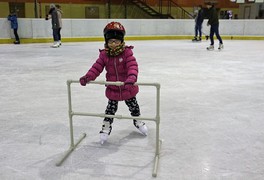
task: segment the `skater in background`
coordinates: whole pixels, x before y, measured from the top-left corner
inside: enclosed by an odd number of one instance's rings
[[[209,47],[207,47],[207,50],[214,50],[214,33],[219,41],[219,46],[218,48],[219,50],[223,49],[223,42],[221,36],[219,34],[219,20],[218,13],[214,6],[211,2],[207,2],[206,5],[208,9],[208,19],[207,26],[211,25],[210,30],[210,39],[211,43]]]
[[[136,96],[139,91],[139,87],[133,84],[137,82],[138,74],[138,65],[136,59],[133,55],[132,46],[126,46],[124,40],[125,33],[125,29],[121,23],[117,22],[108,23],[104,29],[105,49],[100,50],[99,57],[89,70],[79,81],[82,86],[84,86],[91,81],[95,80],[101,73],[105,68],[106,72],[106,81],[113,81],[111,82],[120,81],[125,83],[121,86],[109,85],[106,86],[106,96],[108,99],[108,104],[105,111],[105,114],[114,115],[118,108],[118,102],[124,100],[130,111],[132,116],[140,116],[140,110],[139,106],[137,102]],[[103,121],[102,129],[100,132],[100,140],[102,144],[106,141],[111,132],[112,128],[113,118],[106,117]],[[137,120],[133,120],[134,125],[142,134],[147,135],[147,127],[143,121]]]
[[[18,28],[18,24],[16,12],[14,9],[9,16],[8,14],[8,18],[7,16],[8,19],[11,23],[11,30],[12,28],[15,36],[15,37],[16,41],[15,39],[14,44],[20,44],[20,41],[18,33],[17,34]]]
[[[52,19],[51,20],[52,28],[53,32],[53,36],[54,44],[50,47],[56,48],[60,46],[59,39],[59,32],[60,28],[59,17],[56,6],[54,4],[50,4],[50,9],[48,15],[46,15],[46,20]]]
[[[199,5],[198,7],[198,11],[196,16],[195,19],[195,36],[193,40],[192,41],[196,42],[200,42],[202,39],[202,26],[204,19],[204,15],[202,7],[202,5]]]
[[[62,21],[62,17],[63,11],[61,10],[61,6],[60,5],[56,5],[58,15],[59,23],[58,38],[59,45],[61,46],[61,35]]]

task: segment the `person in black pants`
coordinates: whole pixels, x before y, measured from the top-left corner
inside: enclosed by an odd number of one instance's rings
[[[209,27],[209,25],[211,26],[210,31],[210,39],[211,43],[209,47],[207,47],[207,50],[214,50],[214,33],[219,41],[219,45],[218,49],[220,50],[223,49],[223,42],[221,36],[219,34],[219,20],[218,13],[214,6],[211,2],[207,2],[206,5],[208,9],[208,20],[207,24]]]
[[[13,29],[16,41],[15,39],[14,44],[20,44],[20,40],[17,32],[18,28],[18,25],[17,16],[14,10],[9,16],[8,14],[8,19],[11,23],[11,29]]]
[[[44,19],[48,20],[51,19],[52,28],[53,32],[53,36],[54,44],[50,47],[54,48],[58,48],[60,45],[59,40],[59,36],[60,26],[58,14],[56,6],[53,4],[51,4],[50,7],[49,14],[45,16],[47,17]]]
[[[54,5],[56,6],[58,15],[59,23],[58,37],[58,41],[60,46],[62,45],[61,42],[61,35],[62,21],[62,17],[63,11],[61,10],[61,6],[57,4],[58,5]]]
[[[204,20],[204,16],[203,12],[202,5],[199,5],[198,7],[198,11],[196,16],[195,19],[195,36],[193,40],[191,41],[201,41],[202,39],[202,25]],[[199,33],[199,38],[198,36]]]

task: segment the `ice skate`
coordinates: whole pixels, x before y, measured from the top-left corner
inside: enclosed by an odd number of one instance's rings
[[[109,123],[111,122],[105,121],[104,121],[102,126],[102,130],[100,132],[100,143],[103,144],[107,141],[109,135],[110,135],[112,128],[111,124]]]
[[[143,135],[147,136],[148,129],[144,122],[137,120],[133,120],[134,125]]]
[[[105,143],[103,142],[106,142],[108,138],[109,135],[107,133],[101,132],[100,133],[100,143],[103,144]]]
[[[59,43],[60,42],[55,41],[53,45],[50,47],[54,48],[58,48],[60,46]]]
[[[197,42],[198,41],[197,37],[194,37],[194,39],[192,39],[192,42]]]
[[[222,50],[224,47],[222,43],[220,43],[218,49],[218,50]]]
[[[202,38],[200,37],[196,40],[199,42],[203,41],[202,40]]]
[[[207,47],[207,50],[212,51],[214,50],[214,45],[209,45],[211,46]]]
[[[20,44],[20,41],[16,41],[18,40],[14,41],[14,44]]]

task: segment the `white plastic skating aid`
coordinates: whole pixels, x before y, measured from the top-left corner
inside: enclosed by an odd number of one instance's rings
[[[107,141],[109,135],[106,133],[100,133],[100,143],[103,144],[104,144],[105,141]]]

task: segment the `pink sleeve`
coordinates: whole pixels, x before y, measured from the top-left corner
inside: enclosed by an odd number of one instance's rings
[[[128,73],[127,75],[129,80],[135,82],[137,81],[138,71],[138,65],[136,59],[133,55],[133,53],[131,49],[132,48],[128,48],[127,50],[126,48],[126,68],[128,69]]]
[[[105,65],[104,60],[104,56],[102,51],[101,50],[99,57],[89,70],[86,74],[87,78],[90,80],[95,80],[101,73],[104,69]]]

